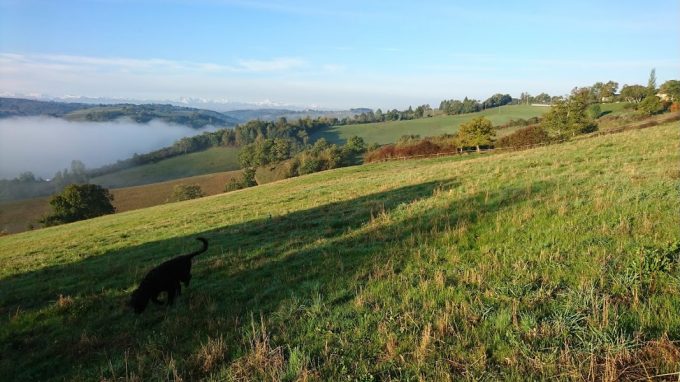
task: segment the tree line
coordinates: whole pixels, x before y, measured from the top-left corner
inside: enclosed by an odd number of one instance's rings
[[[551,97],[544,93],[536,97],[542,101],[549,101],[552,105],[549,111],[541,118],[536,118],[512,120],[506,124],[494,127],[489,119],[482,117],[475,118],[461,125],[457,133],[422,139],[418,136],[403,136],[398,142],[369,151],[364,158],[367,163],[391,158],[475,150],[479,152],[482,148],[503,147],[519,147],[567,139],[599,129],[597,119],[602,116],[600,103],[621,100],[634,103],[634,118],[641,118],[671,110],[680,111],[680,81],[669,80],[657,88],[655,70],[652,70],[646,87],[641,85],[624,85],[620,94],[616,93],[618,89],[618,83],[611,81],[606,83],[598,82],[591,86],[574,88],[567,97]],[[511,126],[526,126],[512,133],[496,140],[496,131]],[[444,109],[453,105],[460,107],[466,104],[470,111],[474,109],[474,101],[466,100],[443,103]],[[521,95],[530,103],[537,99],[524,93]]]

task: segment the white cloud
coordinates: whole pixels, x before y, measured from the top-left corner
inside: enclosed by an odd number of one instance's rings
[[[148,72],[208,72],[213,73],[282,72],[300,68],[305,66],[306,62],[299,58],[286,57],[267,60],[244,59],[240,60],[234,65],[229,65],[214,63],[183,61],[176,61],[156,58],[144,59],[113,57],[96,57],[72,55],[52,54],[24,55],[11,53],[0,53],[0,73],[7,73],[16,72],[21,68],[25,69],[29,68],[62,71],[86,71],[143,73]]]
[[[256,72],[286,71],[303,67],[307,64],[304,60],[296,58],[278,58],[270,60],[239,60],[239,67],[247,71]]]

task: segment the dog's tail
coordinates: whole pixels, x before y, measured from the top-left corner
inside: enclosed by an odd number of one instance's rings
[[[192,258],[208,250],[208,243],[207,239],[201,237],[197,237],[196,240],[201,241],[203,245],[201,249],[198,250],[187,255],[188,257]]]

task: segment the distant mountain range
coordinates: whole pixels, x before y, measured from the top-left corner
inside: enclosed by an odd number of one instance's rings
[[[319,110],[310,109],[300,110],[277,108],[262,108],[234,110],[220,112],[204,109],[168,104],[159,104],[155,103],[145,104],[126,103],[100,104],[77,102],[48,101],[31,99],[0,97],[0,118],[27,116],[50,116],[75,121],[92,121],[101,122],[127,118],[140,123],[145,123],[155,119],[170,123],[185,125],[194,128],[201,128],[209,125],[221,127],[226,127],[256,119],[267,120],[275,120],[282,117],[290,120],[308,117],[313,118],[325,116],[331,118],[344,118],[372,110],[364,108],[337,111]]]

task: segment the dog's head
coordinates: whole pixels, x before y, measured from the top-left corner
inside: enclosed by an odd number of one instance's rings
[[[137,288],[132,294],[129,302],[129,306],[133,308],[136,314],[139,314],[143,312],[147,306],[150,298],[147,293],[145,293],[141,288]]]

